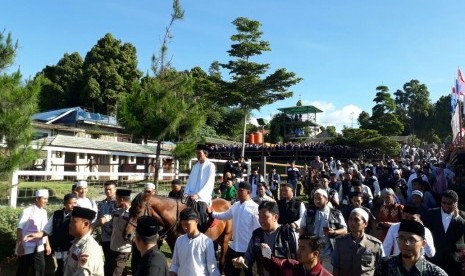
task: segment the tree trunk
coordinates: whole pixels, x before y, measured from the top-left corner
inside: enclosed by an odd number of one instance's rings
[[[247,120],[247,116],[248,114],[247,109],[244,109],[244,113],[243,128],[242,142],[241,157],[245,157],[245,144],[246,134]]]

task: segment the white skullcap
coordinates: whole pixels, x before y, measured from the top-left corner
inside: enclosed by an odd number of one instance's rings
[[[384,188],[381,192],[382,197],[383,196],[390,195],[395,195],[395,193],[392,188]]]
[[[399,169],[395,169],[393,172],[393,174],[397,174],[400,175],[401,174]]]
[[[369,216],[367,212],[361,208],[354,208],[351,212],[351,213],[355,213],[361,215],[365,222],[368,222]]]
[[[341,165],[341,161],[339,160],[337,160],[336,163],[337,165]]]
[[[326,197],[327,199],[328,197],[327,191],[320,188],[316,190],[315,189],[314,195],[319,194],[322,196]]]
[[[38,189],[40,190],[36,190],[35,193],[35,197],[43,197],[47,198],[49,197],[49,193],[47,189]]]
[[[155,190],[155,185],[152,183],[149,182],[144,185],[144,189],[151,189]]]
[[[423,197],[423,193],[422,192],[418,190],[414,190],[413,192],[412,190],[412,196],[415,195],[417,195],[421,197],[422,199]]]
[[[88,185],[87,181],[83,180],[79,181],[76,183],[76,188],[81,187],[85,188],[89,186]]]

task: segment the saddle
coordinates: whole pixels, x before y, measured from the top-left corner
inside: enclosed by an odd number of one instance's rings
[[[198,228],[200,232],[204,233],[210,228],[214,227],[218,224],[218,220],[212,217],[212,213],[209,213],[208,212],[206,203],[202,202],[197,202],[193,201],[189,198],[186,203],[186,206],[194,208],[198,213],[199,215],[199,221]],[[212,208],[212,212],[214,211],[213,206]]]

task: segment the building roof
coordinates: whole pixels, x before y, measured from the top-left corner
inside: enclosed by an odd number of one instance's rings
[[[310,105],[307,106],[296,106],[284,108],[278,108],[278,110],[279,110],[286,114],[293,114],[291,115],[298,114],[315,113],[319,113],[324,112],[314,106]]]
[[[208,144],[217,144],[234,145],[241,145],[242,143],[240,142],[232,141],[224,139],[209,137],[205,137],[205,143]]]
[[[32,117],[33,120],[41,122],[48,124],[72,124],[78,122],[83,122],[93,124],[99,124],[112,127],[118,128],[122,128],[118,123],[116,117],[112,116],[105,115],[98,113],[92,113],[80,107],[73,107],[61,109],[48,111],[34,114]]]
[[[61,147],[76,148],[94,150],[101,150],[119,152],[139,153],[144,154],[156,154],[156,146],[150,146],[146,145],[123,142],[119,142],[97,139],[93,139],[70,136],[60,135],[56,135],[56,136],[45,138],[45,146],[52,146]],[[162,149],[160,153],[163,155],[172,155],[171,152]]]

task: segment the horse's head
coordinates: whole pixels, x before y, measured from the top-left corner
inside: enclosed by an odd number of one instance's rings
[[[124,231],[123,232],[123,237],[125,241],[133,241],[134,235],[137,225],[137,221],[139,217],[144,216],[152,216],[153,210],[149,203],[149,198],[144,197],[144,193],[140,193],[131,201],[131,206],[129,210],[129,219]]]

